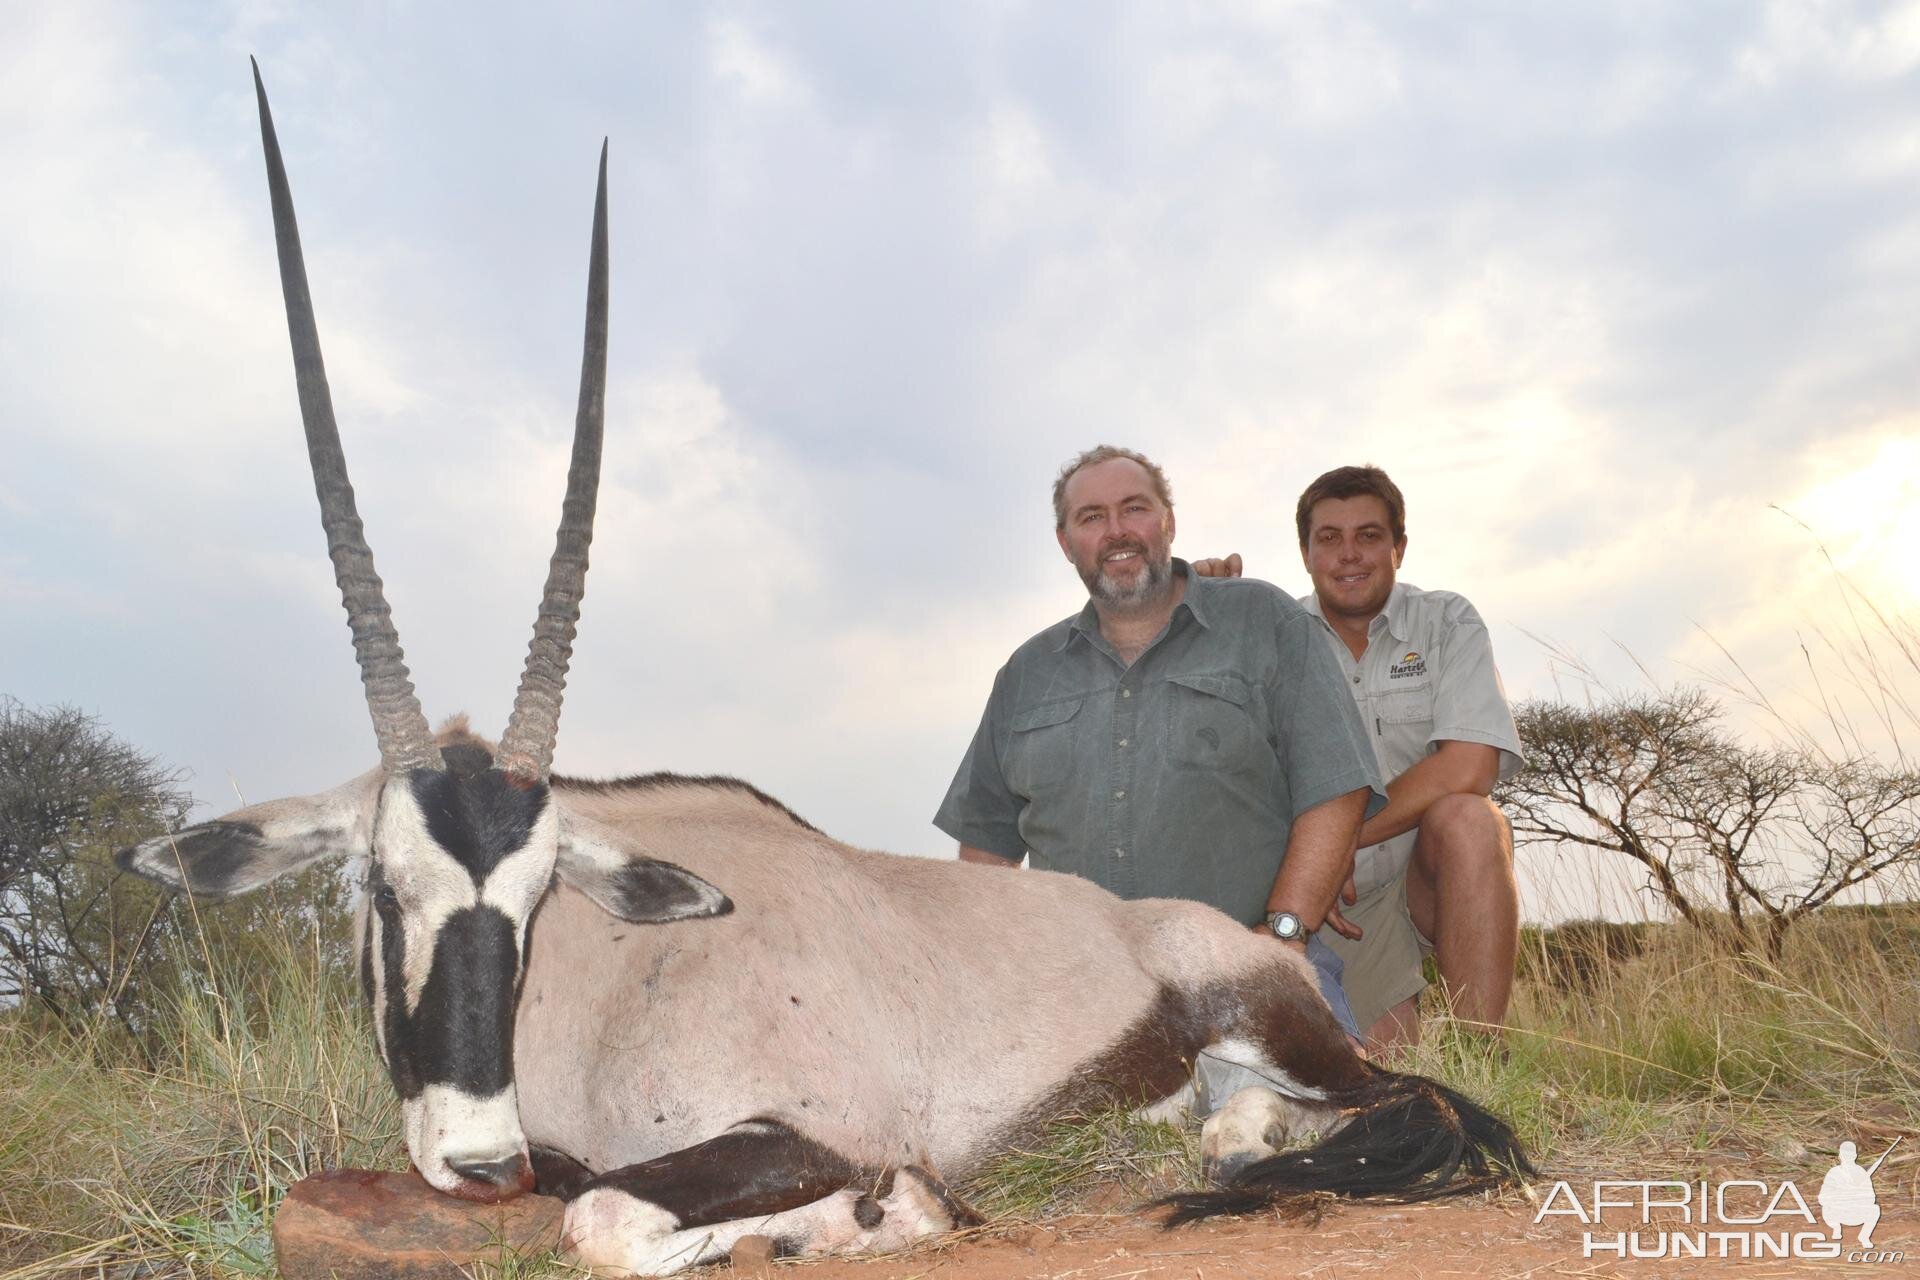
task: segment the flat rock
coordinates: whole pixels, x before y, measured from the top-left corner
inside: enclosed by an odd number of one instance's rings
[[[508,1252],[535,1253],[557,1248],[563,1230],[564,1202],[550,1197],[526,1195],[498,1205],[484,1205],[453,1198],[431,1188],[417,1174],[346,1169],[323,1171],[293,1185],[277,1212],[272,1228],[279,1271],[284,1280],[462,1280],[476,1261],[499,1262]]]

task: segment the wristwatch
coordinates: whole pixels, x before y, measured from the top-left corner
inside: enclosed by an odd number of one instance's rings
[[[1299,917],[1290,911],[1281,910],[1272,913],[1266,917],[1266,924],[1275,937],[1283,941],[1303,941],[1308,933]]]

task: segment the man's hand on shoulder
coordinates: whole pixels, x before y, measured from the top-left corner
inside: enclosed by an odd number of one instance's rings
[[[1232,553],[1223,558],[1209,558],[1191,562],[1192,571],[1197,576],[1206,578],[1231,577],[1236,578],[1242,576],[1243,568],[1242,557],[1237,553]]]

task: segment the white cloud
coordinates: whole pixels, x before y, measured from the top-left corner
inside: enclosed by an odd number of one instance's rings
[[[1680,97],[1698,84],[1698,74],[1676,58],[1666,55],[1628,55],[1607,76],[1606,91],[1597,104],[1591,123],[1597,134],[1620,133],[1657,124],[1681,108]]]
[[[1065,194],[1052,164],[1050,143],[1039,121],[1017,102],[999,101],[990,109],[978,133],[975,183],[978,190],[976,202],[983,241],[989,250],[1049,222],[1055,222]]]
[[[1773,0],[1766,6],[1763,31],[1737,51],[1733,63],[1742,77],[1767,88],[1798,75],[1816,75],[1874,80],[1889,79],[1904,75],[1920,63],[1920,4],[1911,2],[1869,7],[1879,9],[1878,19],[1859,16],[1861,6],[1804,0]]]
[[[130,612],[125,603],[86,584],[38,576],[17,556],[0,557],[0,614],[17,619],[31,613],[57,617],[78,623],[110,616],[127,617]]]
[[[1370,457],[1398,476],[1413,506],[1411,581],[1466,590],[1489,618],[1514,692],[1550,693],[1557,669],[1524,628],[1633,679],[1616,640],[1664,678],[1717,659],[1695,623],[1788,686],[1803,624],[1833,613],[1817,551],[1769,502],[1798,511],[1884,599],[1911,588],[1916,338],[1905,316],[1920,279],[1920,236],[1910,210],[1918,7],[1777,6],[1676,22],[1601,6],[1460,20],[1430,8],[1377,17],[1333,4],[1212,6],[1097,18],[1023,6],[953,11],[938,26],[748,4],[717,16],[643,7],[556,25],[476,12],[449,50],[433,13],[247,5],[211,13],[101,4],[13,9],[0,32],[0,402],[13,464],[0,487],[1,589],[44,614],[98,618],[79,643],[37,626],[0,629],[0,662],[36,700],[84,700],[216,780],[239,759],[250,791],[366,760],[365,730],[305,476],[243,52],[261,50],[293,171],[333,387],[368,529],[428,705],[498,727],[520,662],[564,484],[577,360],[579,153],[613,135],[615,314],[605,480],[562,758],[571,768],[709,768],[747,774],[837,833],[930,853],[946,846],[927,824],[999,663],[1020,639],[1074,608],[1077,589],[1047,535],[1043,493],[1057,463],[1098,438],[1144,446],[1173,471],[1185,554],[1241,549],[1262,573],[1298,590],[1290,511],[1301,484],[1325,467]]]
[[[733,88],[748,103],[767,106],[803,103],[809,99],[810,93],[804,78],[795,65],[767,41],[764,32],[745,20],[726,17],[713,19],[710,29],[712,71],[716,77]]]
[[[1403,54],[1358,12],[1344,5],[1221,5],[1206,11],[1157,16],[1138,37],[1155,55],[1144,59],[1151,109],[1146,127],[1165,146],[1188,144],[1246,120],[1285,121],[1286,127],[1329,131],[1362,122],[1404,101]]]
[[[291,366],[258,160],[248,158],[245,192],[236,191],[224,156],[166,123],[181,110],[180,89],[142,72],[127,31],[93,7],[56,7],[17,44],[1,77],[10,87],[0,119],[0,165],[32,180],[6,183],[0,199],[0,238],[29,250],[10,255],[4,306],[14,338],[0,358],[41,411],[15,417],[16,429],[57,439],[67,445],[149,459],[176,455],[187,422],[197,475],[227,481],[249,468],[260,440],[262,406],[291,406]],[[401,273],[379,246],[336,253],[330,234],[307,227],[307,251],[334,394],[343,416],[362,408],[391,412],[411,404],[406,378],[377,354],[398,347],[386,333],[364,340],[383,293]],[[254,116],[249,94],[243,121]]]

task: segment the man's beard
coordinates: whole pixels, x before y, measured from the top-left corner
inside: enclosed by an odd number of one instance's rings
[[[1092,573],[1082,570],[1081,576],[1092,598],[1101,605],[1120,610],[1131,610],[1155,603],[1163,597],[1171,583],[1171,555],[1166,553],[1156,560],[1143,545],[1134,544],[1106,548]],[[1104,557],[1116,551],[1131,549],[1141,553],[1144,567],[1130,585],[1122,585],[1106,573]]]

